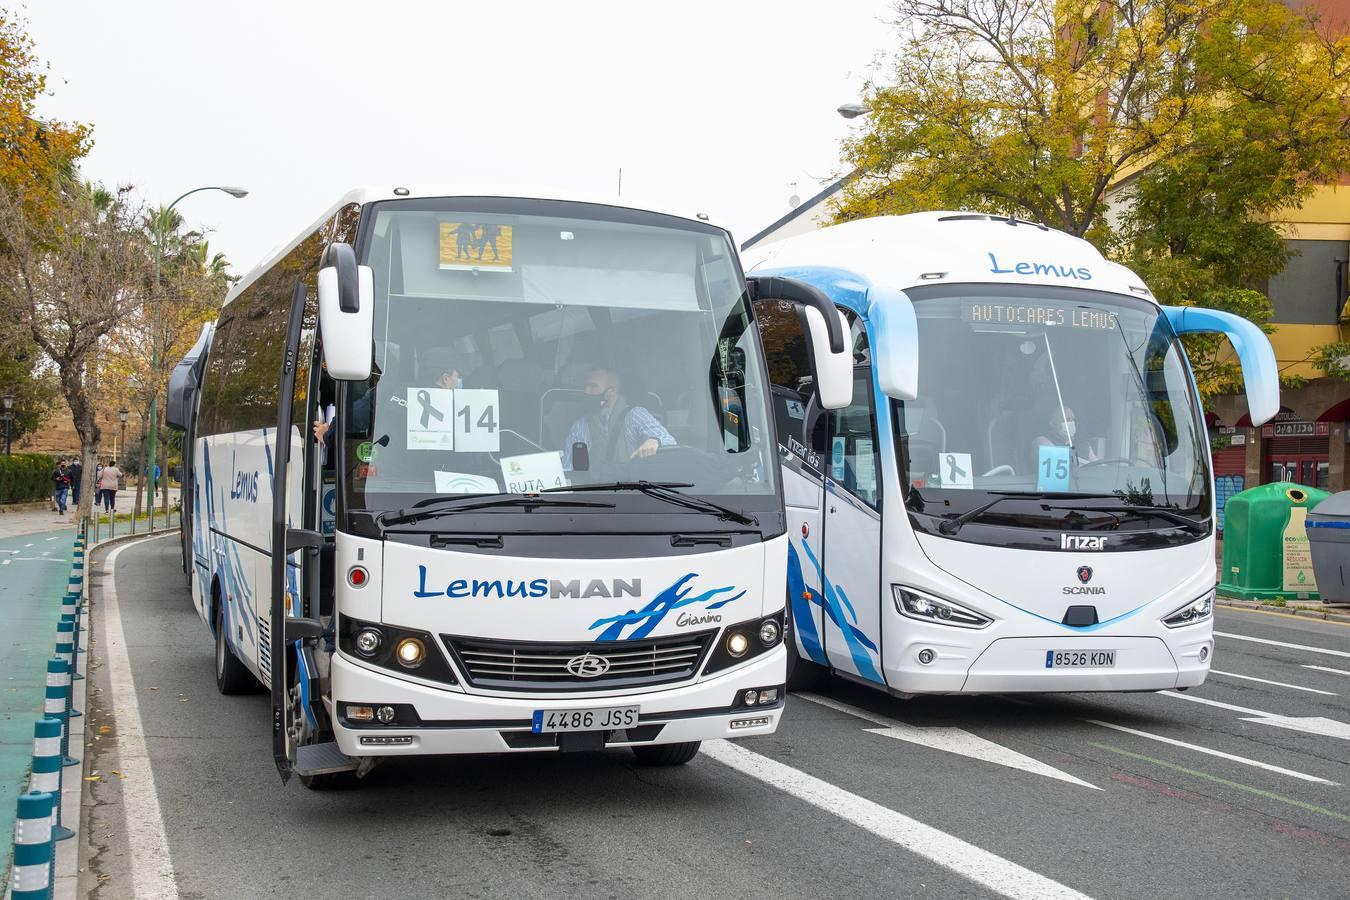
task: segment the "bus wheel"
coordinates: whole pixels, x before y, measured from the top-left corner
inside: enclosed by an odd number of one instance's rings
[[[216,643],[215,657],[216,681],[219,693],[226,695],[235,695],[252,691],[257,683],[250,671],[235,656],[229,647],[226,639],[222,608],[225,598],[218,599],[215,620]]]
[[[819,687],[828,673],[825,668],[801,656],[794,636],[789,633],[786,637],[788,659],[787,660],[787,687],[789,691],[799,692],[813,690]]]
[[[656,766],[666,766],[681,765],[691,761],[698,752],[701,742],[695,741],[652,746],[637,746],[631,747],[639,765]]]
[[[289,693],[291,711],[289,737],[294,746],[308,745],[325,740],[311,726],[303,706],[303,697],[299,683],[298,671],[293,673]],[[354,786],[357,781],[354,771],[339,772],[297,776],[302,785],[311,790],[321,790]]]

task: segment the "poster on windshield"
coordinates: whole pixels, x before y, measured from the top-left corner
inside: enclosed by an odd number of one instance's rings
[[[498,452],[500,448],[499,414],[499,396],[497,391],[481,389],[447,389],[432,387],[408,387],[406,400],[407,416],[407,449],[412,450],[440,450],[456,452]]]
[[[464,222],[440,222],[439,227],[439,269],[444,270],[512,272],[513,228],[508,225]]]

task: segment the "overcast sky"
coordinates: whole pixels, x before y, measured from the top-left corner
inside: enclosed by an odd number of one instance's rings
[[[40,0],[23,7],[39,54],[50,63],[50,96],[40,104],[41,115],[93,124],[95,147],[83,166],[88,178],[135,186],[149,203],[164,203],[201,184],[239,184],[251,192],[243,201],[216,192],[193,195],[178,207],[192,227],[208,229],[213,250],[226,252],[241,275],[277,245],[293,237],[352,186],[480,182],[539,185],[612,194],[622,166],[624,194],[708,213],[742,241],[787,211],[792,181],[805,199],[840,168],[839,143],[851,127],[834,109],[857,98],[877,56],[893,43],[888,0],[609,2],[348,2],[341,0],[208,4],[143,0]]]

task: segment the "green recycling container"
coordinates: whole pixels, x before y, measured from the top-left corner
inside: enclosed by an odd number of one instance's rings
[[[1223,551],[1218,591],[1221,595],[1246,599],[1319,599],[1305,527],[1306,513],[1331,494],[1291,482],[1277,482],[1251,488],[1230,497],[1225,505]]]

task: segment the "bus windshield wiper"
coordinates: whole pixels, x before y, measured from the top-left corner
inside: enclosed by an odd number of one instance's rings
[[[1119,506],[1110,507],[1104,506],[1084,506],[1070,505],[1045,507],[1051,509],[1067,509],[1086,512],[1121,513],[1141,515],[1151,515],[1180,526],[1198,535],[1207,534],[1209,529],[1206,522],[1180,513],[1178,507],[1164,507],[1134,504],[1124,504]]]
[[[666,502],[715,515],[720,519],[731,520],[744,525],[757,525],[758,521],[754,516],[718,504],[703,498],[682,493],[679,488],[693,487],[693,483],[671,482],[634,481],[575,485],[545,489],[540,493],[602,491],[636,491]]]
[[[996,495],[994,499],[980,506],[953,517],[945,519],[938,526],[939,532],[945,535],[953,535],[959,532],[962,526],[972,520],[979,517],[992,508],[1005,500],[1012,499],[1043,500],[1051,495],[1044,492],[988,492]],[[1102,499],[1116,496],[1112,494],[1075,494],[1071,496],[1093,499]]]
[[[543,497],[536,494],[528,494],[521,496],[514,496],[485,499],[478,497],[434,497],[419,501],[408,508],[379,514],[375,521],[384,526],[414,523],[425,518],[437,517],[445,514],[490,508],[510,506],[522,507],[528,512],[543,506],[613,508],[615,504],[602,501],[577,500],[562,498]]]

